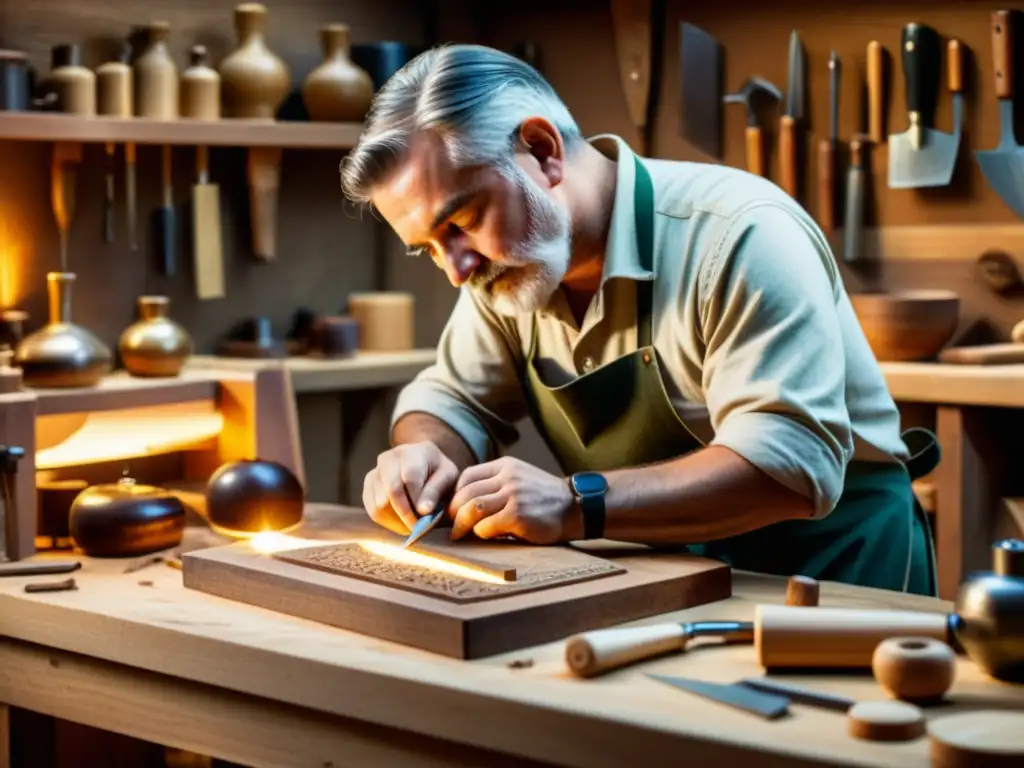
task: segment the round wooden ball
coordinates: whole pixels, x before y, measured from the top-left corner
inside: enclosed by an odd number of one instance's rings
[[[858,703],[851,707],[847,714],[849,734],[856,738],[877,741],[906,741],[921,737],[926,731],[926,721],[920,709],[912,704],[894,701],[869,701]]]
[[[956,672],[956,655],[948,645],[938,640],[924,637],[896,637],[884,640],[876,647],[872,657],[872,671],[877,682],[894,698],[912,702],[922,703],[940,700],[953,684]]]

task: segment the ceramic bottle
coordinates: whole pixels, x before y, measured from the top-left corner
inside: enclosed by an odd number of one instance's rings
[[[15,364],[22,368],[25,385],[38,388],[84,387],[95,385],[112,368],[112,352],[93,333],[71,321],[72,296],[71,289],[77,275],[67,272],[49,272],[47,276],[49,308],[49,324],[24,338],[18,345],[15,354]]]
[[[96,113],[96,76],[92,71],[82,65],[81,52],[78,44],[61,44],[53,47],[51,51],[51,70],[46,82],[47,90],[55,95],[57,108],[62,112],[93,117]]]
[[[242,3],[235,8],[235,26],[239,45],[220,65],[223,114],[230,118],[250,118],[273,119],[284,100],[291,86],[290,72],[284,62],[269,49],[265,41],[267,10],[261,3]]]
[[[176,377],[192,352],[192,339],[182,326],[169,317],[169,299],[165,296],[140,296],[137,301],[139,320],[124,330],[119,339],[118,348],[122,363],[130,375],[138,377]]]
[[[190,51],[190,66],[182,73],[181,84],[181,115],[186,118],[205,120],[216,120],[220,118],[221,110],[221,86],[220,75],[207,64],[207,51],[204,45],[194,45]]]
[[[172,120],[178,118],[179,108],[179,75],[167,44],[170,28],[168,22],[156,21],[146,26],[145,47],[134,63],[135,113],[140,117],[162,120]]]
[[[344,24],[335,23],[326,25],[320,31],[323,62],[311,72],[303,84],[302,97],[308,112],[314,121],[342,122],[363,122],[372,100],[374,91],[373,83],[368,73],[351,61],[349,49],[349,27]]]

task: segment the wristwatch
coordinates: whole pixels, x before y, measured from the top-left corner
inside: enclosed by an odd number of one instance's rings
[[[591,539],[602,538],[604,534],[606,509],[605,504],[605,495],[608,488],[608,484],[604,476],[596,472],[579,472],[570,476],[569,483],[576,505],[580,508],[583,519],[583,531],[584,539]]]

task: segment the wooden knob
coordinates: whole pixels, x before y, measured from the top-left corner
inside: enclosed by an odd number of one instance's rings
[[[857,738],[875,741],[905,741],[914,739],[924,735],[926,728],[926,721],[920,709],[912,704],[894,701],[858,702],[848,712],[848,730],[850,735]]]
[[[872,656],[872,669],[875,679],[891,696],[905,701],[922,703],[940,700],[951,686],[956,675],[956,656],[948,645],[936,639],[924,637],[893,637],[879,643]]]
[[[786,594],[786,605],[793,606],[818,606],[820,590],[818,581],[812,578],[800,575],[795,575],[788,580]]]

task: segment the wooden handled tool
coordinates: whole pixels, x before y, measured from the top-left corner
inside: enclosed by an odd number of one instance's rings
[[[780,174],[780,185],[793,199],[798,199],[800,191],[800,133],[805,115],[804,111],[805,97],[805,61],[802,43],[795,29],[790,35],[788,84],[785,113],[781,116],[779,130]]]
[[[77,180],[77,166],[82,162],[82,147],[80,143],[66,142],[57,142],[53,149],[51,172],[51,203],[60,234],[60,263],[62,272],[68,272],[68,239],[70,227],[75,211]]]
[[[758,120],[758,104],[768,100],[779,101],[782,97],[782,93],[774,84],[758,76],[753,76],[748,78],[737,92],[726,95],[723,100],[726,104],[740,104],[744,106],[747,114],[747,122],[745,134],[747,159],[747,170],[755,175],[764,176],[766,172],[762,134],[762,129]]]
[[[870,41],[867,47],[867,61],[866,68],[868,99],[868,135],[873,143],[879,144],[884,142],[886,138],[885,134],[884,63],[884,51],[882,45],[877,41]]]
[[[869,610],[777,605],[759,605],[754,622],[703,622],[663,624],[595,630],[569,638],[566,643],[566,663],[571,672],[580,677],[591,677],[622,666],[685,649],[690,639],[701,636],[715,637],[727,642],[754,642],[759,663],[766,668],[871,668],[874,650],[880,642],[890,637],[911,636],[938,639],[958,649],[949,615],[902,611]]]
[[[641,138],[639,154],[646,157],[649,153],[648,113],[651,85],[652,27],[652,0],[612,0],[611,5],[612,22],[621,83],[626,99],[630,119]]]
[[[177,247],[176,236],[177,223],[173,197],[173,183],[171,147],[165,144],[162,148],[162,179],[163,197],[162,206],[157,210],[158,220],[159,247],[162,260],[163,273],[165,277],[174,277],[176,270],[176,251]]]
[[[825,232],[831,232],[837,227],[836,210],[836,147],[838,140],[839,93],[841,73],[841,61],[836,53],[832,50],[828,64],[830,79],[830,114],[829,137],[820,141],[818,163],[818,191],[819,201],[818,220]]]
[[[661,624],[597,630],[572,637],[567,640],[565,658],[569,669],[578,677],[591,677],[613,669],[654,657],[684,650],[688,642],[695,637],[707,636],[719,638],[726,642],[750,642],[753,638],[754,626],[747,622],[731,622],[710,621],[706,622]]]
[[[276,257],[277,215],[282,149],[273,147],[253,147],[248,150],[248,180],[250,189],[251,229],[253,249],[256,256],[263,261],[273,261]]]

